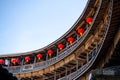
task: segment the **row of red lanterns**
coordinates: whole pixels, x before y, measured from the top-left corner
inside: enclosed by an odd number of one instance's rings
[[[12,58],[11,61],[14,65],[19,62],[19,59],[17,58]],[[66,40],[71,44],[73,43],[75,39],[72,37],[70,37]],[[64,44],[60,43],[60,45],[59,43],[57,47],[60,49],[58,50],[61,50],[65,47]],[[83,28],[79,28],[78,31],[78,32],[81,36],[84,32],[84,29]],[[52,51],[54,50],[49,49],[47,52],[50,57],[52,56],[54,52]],[[43,55],[40,53],[35,56],[39,59],[37,60],[39,60],[43,58]],[[30,56],[27,56],[24,58],[26,62],[29,62],[31,60]],[[2,59],[0,59],[0,64],[4,64],[5,61]]]
[[[82,36],[85,31],[85,29],[80,27],[80,28],[77,29],[77,33],[81,35]],[[17,63],[19,63],[19,59],[17,58],[12,58],[11,61],[14,65]],[[86,22],[89,24],[91,24],[93,20],[93,18],[92,17],[88,17],[87,19],[86,17]],[[68,37],[67,41],[71,44],[76,40],[72,37]],[[64,44],[60,43],[60,45],[59,43],[57,47],[60,49],[58,50],[61,50],[65,47]],[[49,49],[47,52],[50,57],[52,56],[54,52],[52,51],[54,50]],[[43,55],[40,53],[35,56],[39,59],[37,60],[39,60],[43,58]],[[26,62],[29,62],[31,59],[31,57],[29,56],[27,56],[24,58]],[[0,64],[4,64],[5,63],[4,59],[0,59]]]
[[[18,62],[19,64],[19,58],[11,58],[11,64],[12,62],[15,66]],[[44,56],[40,53],[35,56],[39,59],[37,60],[41,60],[43,57]],[[53,50],[52,51],[51,49],[47,51],[48,55],[51,57],[53,54],[54,53]],[[23,59],[27,62],[30,62],[31,58],[30,56],[27,56]],[[0,64],[4,64],[5,62],[5,60],[4,59],[0,59]]]

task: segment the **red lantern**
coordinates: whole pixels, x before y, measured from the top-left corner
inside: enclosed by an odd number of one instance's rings
[[[70,37],[67,39],[70,44],[72,44],[74,42],[74,38],[72,37]]]
[[[48,55],[51,57],[53,53],[53,51],[51,49],[47,51]]]
[[[64,47],[64,45],[62,44],[58,44],[58,47],[61,51]]]
[[[18,58],[12,58],[11,61],[14,65],[17,63],[18,63]]]
[[[90,24],[92,23],[93,19],[92,17],[88,17],[86,20],[87,23]]]
[[[78,28],[77,32],[82,36],[85,31],[83,28]]]
[[[37,57],[39,60],[43,57],[42,54],[37,54]]]
[[[4,59],[0,59],[0,64],[4,64],[5,63]]]
[[[29,62],[30,60],[30,56],[26,56],[25,59],[26,62]]]

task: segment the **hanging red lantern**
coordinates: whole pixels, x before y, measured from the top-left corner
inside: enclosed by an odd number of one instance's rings
[[[40,60],[43,56],[40,52],[38,55],[37,53],[37,58]]]
[[[70,37],[66,40],[71,44],[74,42],[74,38],[72,37]]]
[[[5,63],[4,59],[0,59],[0,64],[4,64]]]
[[[52,56],[53,52],[50,48],[47,52],[50,57]]]
[[[78,28],[77,32],[82,36],[85,31],[83,28]]]
[[[61,44],[58,44],[58,47],[61,51],[64,47],[64,46],[61,42]]]
[[[92,17],[88,17],[86,20],[87,23],[90,24],[92,23],[93,19]]]
[[[25,59],[26,62],[29,62],[30,60],[30,56],[26,56]]]
[[[18,59],[18,58],[12,58],[11,61],[15,66],[16,64],[16,62],[17,64],[19,60]]]

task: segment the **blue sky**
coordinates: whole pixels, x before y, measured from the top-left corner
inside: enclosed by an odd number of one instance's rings
[[[64,34],[65,32],[69,30],[70,26],[71,28],[72,26],[78,18],[82,12],[87,2],[87,0],[0,0],[0,55],[7,54],[12,54],[17,53],[26,52],[39,49],[45,46],[46,46],[54,41]]]

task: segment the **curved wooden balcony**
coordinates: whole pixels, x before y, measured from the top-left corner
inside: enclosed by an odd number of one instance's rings
[[[2,55],[1,58],[9,58],[7,59],[14,57],[22,57],[22,60],[20,65],[16,66],[9,65],[6,67],[9,71],[13,73],[18,77],[23,79],[27,77],[28,78],[30,78],[36,76],[42,80],[57,80],[55,79],[62,80],[75,80],[84,74],[85,74],[98,64],[97,62],[100,60],[100,56],[103,55],[102,50],[104,50],[106,46],[105,47],[106,42],[111,40],[113,38],[109,39],[108,36],[109,36],[113,26],[111,25],[112,21],[111,21],[113,13],[112,12],[114,11],[113,4],[116,2],[112,0],[89,0],[83,12],[76,22],[71,28],[68,32],[67,32],[61,37],[57,40],[49,45],[41,49],[34,51],[22,54],[13,54],[8,56],[6,55]],[[29,55],[33,55],[36,53],[43,52],[47,52],[45,51],[49,49],[54,49],[55,52],[56,50],[56,55],[51,58],[47,57],[46,60],[40,61],[41,62],[36,62],[36,57],[34,56],[33,62],[29,64],[24,64],[24,59],[23,61],[24,56]],[[81,36],[76,33],[76,31],[80,26],[84,26],[87,27],[83,35]],[[59,51],[56,47],[57,44],[63,42],[65,43],[65,48],[61,51]],[[71,36],[75,36],[75,40],[72,44],[68,44],[66,41],[67,38]],[[93,19],[92,23],[90,25],[85,23],[86,22],[83,20],[92,15]]]

